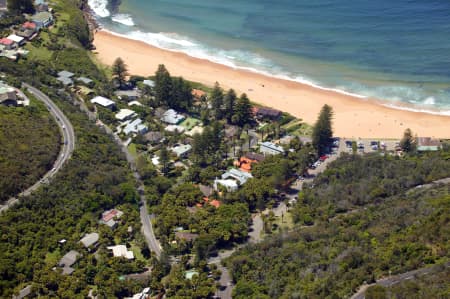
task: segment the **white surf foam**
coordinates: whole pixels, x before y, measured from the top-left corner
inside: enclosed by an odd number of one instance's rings
[[[93,11],[98,17],[105,18],[110,16],[110,13],[108,9],[107,8],[108,0],[88,0],[88,4]]]
[[[133,19],[130,15],[126,14],[116,14],[111,17],[111,19],[112,21],[118,23],[128,26],[131,26],[129,27],[135,26],[134,20]]]
[[[434,97],[428,97],[424,100],[423,104],[426,105],[435,105],[436,100],[435,99]]]

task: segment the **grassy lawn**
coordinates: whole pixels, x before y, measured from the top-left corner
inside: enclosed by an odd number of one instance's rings
[[[132,143],[130,143],[128,147],[128,150],[131,155],[135,158],[137,158],[137,153],[136,144]]]
[[[198,119],[190,117],[189,117],[184,120],[184,121],[180,123],[180,126],[184,127],[187,131],[191,130],[192,128],[201,123],[202,122]]]
[[[144,256],[143,256],[140,249],[134,242],[130,242],[131,247],[130,250],[134,253],[135,259],[144,262],[146,265],[148,261]]]

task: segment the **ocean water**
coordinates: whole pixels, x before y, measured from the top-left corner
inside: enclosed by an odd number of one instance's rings
[[[412,109],[450,115],[450,0],[361,0],[355,1],[307,0],[208,0],[124,0],[114,14],[107,0],[87,0],[104,28],[127,37],[140,40],[161,48],[183,52],[189,55],[227,65],[356,95],[363,97],[373,97],[385,100],[386,105],[401,107],[404,103],[409,104],[404,109]]]

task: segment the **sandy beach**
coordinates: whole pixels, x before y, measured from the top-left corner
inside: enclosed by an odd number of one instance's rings
[[[117,57],[121,57],[127,64],[131,74],[147,76],[154,74],[159,64],[164,64],[172,76],[181,76],[189,80],[203,83],[211,86],[217,81],[224,89],[233,88],[239,93],[245,92],[252,101],[287,112],[311,124],[315,122],[321,107],[325,104],[332,106],[334,111],[333,127],[335,135],[348,138],[400,138],[406,128],[411,128],[414,134],[442,138],[450,138],[450,117],[418,112],[414,112],[390,108],[382,105],[375,99],[363,99],[333,91],[320,89],[304,84],[270,77],[247,71],[235,69],[180,53],[163,50],[139,41],[135,41],[114,35],[106,31],[101,30],[96,32],[94,41],[96,57],[104,64],[111,65]]]

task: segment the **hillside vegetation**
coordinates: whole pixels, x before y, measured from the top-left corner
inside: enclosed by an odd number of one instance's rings
[[[59,150],[61,137],[56,124],[54,120],[46,109],[44,105],[33,101],[29,107],[8,107],[0,106],[0,188],[0,202],[7,200],[10,197],[16,195],[39,180],[52,166],[57,157]]]
[[[236,253],[229,259],[227,264],[237,285],[234,291],[234,298],[349,298],[361,284],[392,274],[400,273],[448,260],[450,247],[448,241],[450,237],[450,186],[436,186],[429,188],[412,188],[418,184],[450,175],[448,152],[426,156],[401,159],[374,155],[365,157],[345,156],[330,165],[329,169],[316,179],[313,186],[308,186],[299,197],[299,203],[293,207],[294,218],[300,224],[295,230],[277,235],[258,245],[249,246]]]

